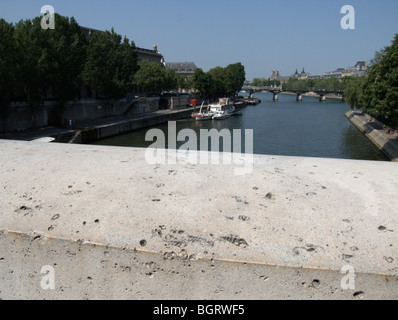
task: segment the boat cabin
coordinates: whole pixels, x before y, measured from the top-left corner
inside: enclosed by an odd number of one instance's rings
[[[229,111],[233,109],[233,101],[229,98],[220,98],[218,103],[216,104],[209,104],[209,111],[212,112],[225,111]]]

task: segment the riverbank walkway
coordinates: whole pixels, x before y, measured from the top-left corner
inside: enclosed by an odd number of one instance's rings
[[[98,127],[111,126],[131,121],[155,118],[183,113],[187,113],[194,110],[194,108],[191,107],[187,108],[183,108],[172,110],[168,109],[145,113],[126,116],[111,117],[107,118],[88,120],[73,124],[69,127],[49,127],[29,129],[19,132],[13,132],[0,134],[0,139],[12,140],[29,141],[50,137],[71,136],[76,132]]]
[[[386,126],[381,122],[367,114],[360,111],[350,110],[344,115],[364,134],[385,154],[390,158],[390,160],[395,162],[398,161],[398,132]]]

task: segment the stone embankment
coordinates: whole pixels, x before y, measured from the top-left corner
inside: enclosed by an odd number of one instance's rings
[[[98,124],[75,131],[73,137],[67,142],[72,143],[91,143],[98,140],[110,137],[125,134],[137,130],[156,126],[170,121],[174,121],[189,118],[194,108],[185,108],[181,110],[174,110],[160,111],[129,119],[127,118],[117,119],[109,121],[105,124]],[[57,139],[61,141],[65,138],[60,135]]]
[[[36,110],[32,114],[32,110],[26,102],[12,103],[9,109],[9,113],[5,121],[1,116],[0,118],[0,132],[27,131],[33,127],[42,128],[61,123],[67,125],[71,122],[74,124],[80,124],[86,122],[98,121],[100,122],[110,118],[138,116],[159,111],[159,109],[166,109],[177,110],[185,107],[190,100],[190,95],[184,94],[176,96],[148,97],[142,97],[137,99],[129,98],[131,99],[111,100],[82,99],[75,101],[69,101],[67,102],[61,115],[55,101],[46,101]],[[35,124],[33,125],[33,118]]]
[[[53,138],[56,142],[71,143],[88,143],[112,136],[123,134],[136,130],[153,126],[190,117],[194,108],[189,107],[173,110],[161,110],[133,115],[100,119],[93,120],[89,120],[75,124],[68,128],[46,127],[47,128],[30,129],[23,132],[19,132],[0,135],[0,139],[4,139],[30,141],[40,139],[46,139]]]
[[[0,141],[0,187],[1,191],[0,214],[0,299],[299,299],[398,299],[398,183],[398,168],[397,163],[272,156],[254,156],[253,173],[242,176],[233,175],[237,164],[203,165],[180,161],[176,164],[150,165],[145,159],[145,149],[34,142]]]
[[[345,115],[352,123],[374,143],[390,160],[395,162],[398,161],[398,132],[391,133],[387,133],[385,129],[384,130],[385,125],[379,121],[370,116],[359,111],[349,110]]]

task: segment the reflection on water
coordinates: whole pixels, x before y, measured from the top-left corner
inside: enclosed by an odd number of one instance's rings
[[[303,102],[297,102],[295,96],[285,95],[279,95],[279,102],[274,102],[272,94],[257,93],[255,96],[261,99],[262,103],[256,106],[248,106],[242,110],[242,116],[232,117],[226,120],[218,121],[196,121],[189,119],[177,121],[177,133],[184,129],[192,129],[197,133],[199,147],[200,143],[200,129],[230,130],[237,129],[242,129],[242,150],[244,150],[244,129],[253,129],[254,133],[253,147],[256,154],[333,158],[388,161],[384,154],[367,139],[349,120],[345,118],[344,113],[349,109],[348,105],[338,100],[328,100],[324,103],[320,103],[317,98],[303,97]],[[134,147],[149,147],[153,141],[145,141],[145,136],[149,128],[123,135],[98,141],[96,145],[108,145]],[[164,132],[167,145],[168,123],[156,127]],[[177,142],[177,149],[186,142]]]

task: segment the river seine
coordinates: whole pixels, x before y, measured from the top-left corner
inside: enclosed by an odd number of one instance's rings
[[[386,161],[390,160],[364,136],[344,115],[349,106],[339,100],[329,99],[321,103],[317,97],[304,97],[302,102],[296,102],[296,96],[280,94],[277,102],[273,102],[273,95],[268,93],[257,93],[253,96],[261,99],[261,103],[255,106],[248,106],[242,109],[242,115],[219,121],[195,121],[191,119],[177,121],[177,134],[180,130],[188,128],[195,130],[199,138],[200,129],[215,129],[220,130],[225,129],[253,129],[253,150],[255,154],[348,159]],[[151,145],[154,141],[145,141],[145,136],[149,128],[123,135],[102,140],[95,143],[97,145],[104,145],[134,147],[141,147],[145,148]],[[167,143],[168,123],[156,127],[164,132]],[[185,143],[186,142],[177,142],[177,148]],[[245,150],[242,144],[242,151]]]

